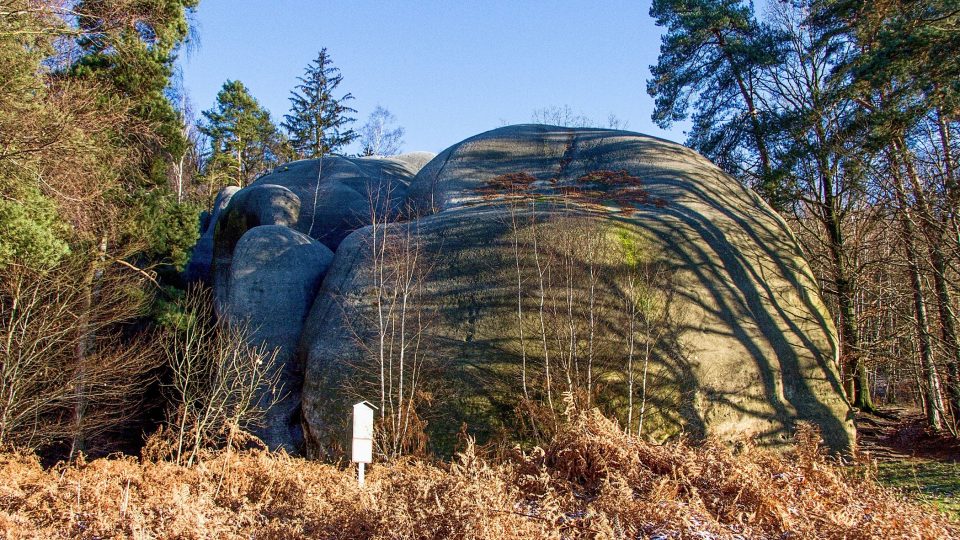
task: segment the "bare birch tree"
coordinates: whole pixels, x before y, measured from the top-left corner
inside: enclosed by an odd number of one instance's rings
[[[425,450],[426,442],[421,414],[431,399],[426,378],[435,365],[423,340],[431,319],[423,300],[423,285],[432,268],[420,240],[416,221],[396,222],[395,206],[390,188],[372,184],[368,187],[370,232],[362,244],[369,262],[363,270],[369,273],[372,284],[369,310],[357,312],[347,324],[353,331],[353,341],[364,354],[353,367],[359,377],[344,382],[346,392],[360,399],[366,398],[377,405],[379,416],[376,424],[375,443],[377,452],[388,459]],[[371,394],[377,394],[377,398],[370,399]]]

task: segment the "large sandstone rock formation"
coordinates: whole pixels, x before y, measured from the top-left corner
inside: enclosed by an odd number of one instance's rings
[[[415,153],[390,158],[351,158],[336,156],[295,162],[282,166],[245,188],[229,187],[221,191],[184,275],[188,281],[205,281],[213,287],[216,313],[232,322],[249,325],[251,343],[279,349],[277,364],[284,397],[268,411],[265,425],[258,433],[270,447],[297,451],[302,443],[299,408],[303,374],[296,353],[303,323],[333,256],[332,251],[349,232],[370,222],[372,214],[383,220],[398,214],[406,197],[407,186],[417,171],[434,154]]]
[[[370,223],[371,201],[378,214],[398,212],[406,198],[408,184],[430,154],[418,152],[389,158],[375,157],[356,158],[337,156],[326,157],[321,160],[306,160],[293,162],[279,167],[272,172],[257,179],[252,186],[269,184],[283,186],[298,196],[301,202],[301,213],[293,228],[316,239],[335,250],[342,239],[352,231]]]
[[[295,355],[302,326],[322,280],[333,258],[333,253],[325,246],[307,236],[281,225],[265,225],[251,228],[237,241],[231,264],[223,315],[233,323],[247,325],[250,341],[257,344],[264,343],[279,349],[274,367],[279,385],[280,398],[267,409],[264,423],[257,433],[270,448],[283,448],[292,453],[298,451],[303,442],[299,411],[303,374]],[[261,402],[267,403],[271,396],[260,396]]]
[[[257,186],[269,185],[282,187],[294,195],[299,202],[298,218],[289,226],[322,242],[333,250],[347,233],[370,222],[370,201],[374,201],[377,212],[398,212],[406,198],[407,187],[411,179],[435,154],[428,152],[412,152],[391,157],[370,157],[356,158],[330,155],[321,160],[302,160],[280,166],[242,190],[235,186],[224,187],[218,194],[213,208],[201,229],[201,236],[192,253],[183,277],[189,282],[212,283],[211,269],[214,256],[214,238],[218,223],[234,196],[239,192],[245,194],[231,207],[232,215],[255,216],[264,211],[270,211],[270,201],[247,198],[247,193]],[[244,224],[239,230],[229,231],[234,243],[249,226]]]
[[[751,435],[768,445],[783,443],[798,419],[817,423],[831,449],[850,450],[854,430],[836,372],[836,333],[798,246],[783,220],[754,194],[693,151],[673,143],[628,132],[526,125],[496,129],[451,146],[419,171],[409,188],[410,220],[385,227],[367,225],[342,241],[304,328],[299,351],[306,363],[302,408],[309,439],[318,448],[332,448],[346,437],[345,404],[358,397],[386,406],[385,422],[402,416],[398,411],[417,411],[402,418],[408,437],[423,428],[437,448],[448,450],[463,422],[474,435],[515,437],[530,436],[530,412],[547,426],[555,411],[562,411],[565,399],[581,406],[600,406],[636,431],[643,416],[644,433],[660,438],[682,433],[729,438]]]
[[[213,260],[211,266],[211,276],[216,310],[219,312],[227,307],[231,273],[231,267],[237,243],[251,229],[261,226],[274,225],[290,227],[297,223],[300,212],[301,203],[299,197],[285,187],[269,184],[257,184],[238,191],[234,194],[226,208],[220,212],[215,228],[213,247]]]

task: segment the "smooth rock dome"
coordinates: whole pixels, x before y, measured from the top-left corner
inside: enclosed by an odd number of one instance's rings
[[[251,186],[268,184],[284,186],[298,196],[301,202],[300,218],[292,227],[302,233],[309,235],[335,250],[344,237],[352,231],[370,223],[370,205],[373,200],[378,212],[397,212],[404,203],[409,183],[431,153],[412,153],[394,157],[359,157],[329,156],[319,159],[297,161],[277,167],[274,171],[257,179]]]
[[[200,282],[209,283],[213,255],[214,233],[221,213],[228,205],[232,197],[240,188],[236,186],[228,186],[221,189],[217,195],[211,211],[201,220],[202,224],[200,237],[191,252],[190,259],[182,274],[186,282]]]
[[[226,287],[224,316],[233,323],[246,326],[251,342],[266,344],[268,348],[278,348],[274,369],[279,385],[280,398],[267,409],[264,424],[255,433],[272,449],[283,448],[290,453],[298,451],[303,441],[299,415],[303,374],[295,355],[302,325],[333,256],[329,248],[309,237],[282,225],[262,225],[248,230],[237,242],[233,255]],[[258,396],[262,403],[269,403],[269,396]]]
[[[201,237],[194,247],[183,277],[188,282],[198,281],[213,285],[216,280],[211,274],[213,264],[217,226],[235,195],[241,194],[228,213],[235,218],[240,215],[254,218],[265,212],[283,211],[294,206],[292,202],[285,203],[264,200],[262,186],[274,186],[282,188],[288,192],[287,198],[298,201],[296,218],[289,226],[320,241],[333,250],[348,233],[370,222],[370,202],[375,200],[377,212],[398,212],[405,201],[408,184],[414,176],[435,154],[428,152],[412,152],[390,157],[350,157],[333,155],[318,159],[301,160],[281,165],[243,189],[236,186],[225,187],[218,193],[214,206],[201,230]],[[243,224],[234,230],[225,230],[220,236],[231,236],[231,246],[251,225]],[[258,197],[251,197],[251,192],[262,194]],[[259,224],[276,222],[274,218]],[[270,193],[277,193],[272,187]]]
[[[836,370],[837,334],[798,245],[784,221],[754,193],[693,151],[668,141],[625,131],[522,125],[491,130],[450,147],[427,164],[410,183],[407,205],[413,209],[405,222],[359,229],[342,240],[305,324],[299,350],[305,364],[303,415],[309,445],[328,452],[348,437],[343,407],[358,397],[379,403],[378,361],[399,361],[398,350],[422,362],[421,395],[412,395],[419,423],[436,450],[449,450],[462,427],[480,438],[524,438],[530,429],[522,419],[532,400],[541,406],[550,398],[558,415],[567,401],[597,407],[657,439],[682,434],[730,439],[753,435],[761,444],[776,446],[788,440],[797,420],[818,424],[828,447],[848,452],[855,443],[850,408],[842,393]],[[399,290],[382,279],[386,274],[410,276],[403,305],[408,339],[392,330],[397,349],[380,348],[384,290]]]

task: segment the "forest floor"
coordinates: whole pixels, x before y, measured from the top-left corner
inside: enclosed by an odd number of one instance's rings
[[[839,465],[819,447],[820,434],[811,425],[799,425],[793,449],[781,454],[745,443],[736,449],[715,439],[696,444],[680,441],[657,445],[624,433],[620,426],[595,410],[578,412],[558,425],[553,439],[527,451],[477,448],[469,438],[452,462],[407,457],[371,466],[364,487],[358,486],[353,466],[306,460],[258,450],[211,452],[191,467],[168,461],[122,456],[43,467],[35,455],[0,452],[0,539],[148,538],[165,539],[392,539],[631,538],[693,540],[825,539],[829,540],[960,539],[960,522],[873,481],[875,467],[865,465],[861,471]]]
[[[935,434],[926,429],[922,412],[903,408],[883,408],[876,414],[859,414],[856,420],[859,450],[876,462],[876,479],[881,484],[899,489],[908,496],[920,502],[933,506],[955,520],[960,522],[960,440],[947,436]]]

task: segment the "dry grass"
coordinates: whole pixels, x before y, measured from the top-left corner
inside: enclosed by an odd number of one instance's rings
[[[850,479],[844,471],[827,463],[817,451],[814,431],[802,429],[796,454],[785,457],[747,447],[736,454],[721,444],[653,446],[623,434],[616,425],[595,413],[586,413],[567,424],[548,447],[493,460],[482,458],[471,445],[451,464],[440,465],[410,460],[371,468],[366,489],[357,488],[353,470],[256,451],[213,455],[191,468],[130,458],[104,459],[44,471],[33,457],[11,454],[0,457],[0,529],[4,538],[601,538],[956,538],[958,527],[925,507],[917,506],[867,480]]]

